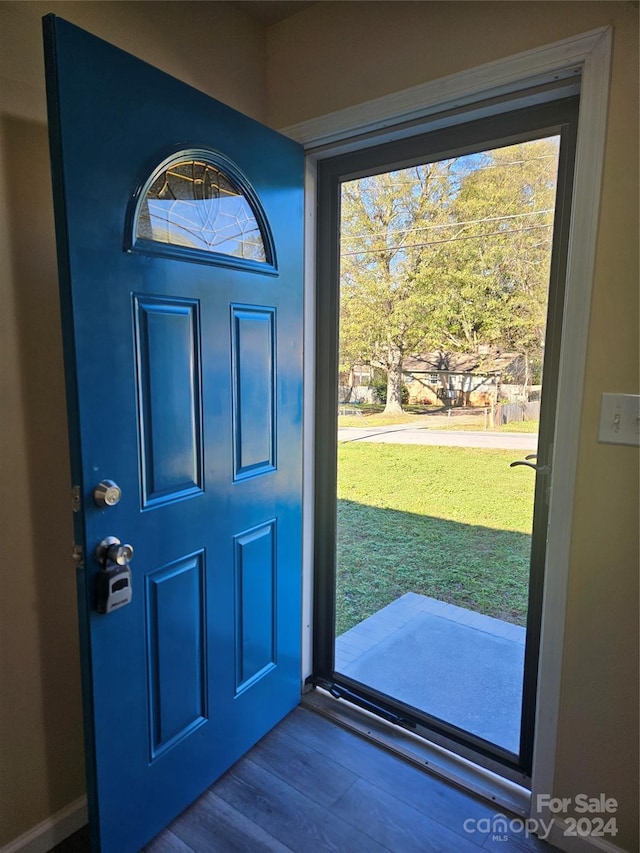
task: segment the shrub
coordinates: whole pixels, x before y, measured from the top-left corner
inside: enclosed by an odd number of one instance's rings
[[[382,379],[373,382],[368,386],[373,389],[377,400],[382,404],[386,404],[387,398],[387,383],[386,379]],[[403,406],[409,403],[409,388],[404,384],[401,389],[401,400]]]

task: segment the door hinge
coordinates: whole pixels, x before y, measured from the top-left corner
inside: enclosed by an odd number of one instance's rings
[[[71,504],[72,510],[75,514],[81,510],[81,491],[79,485],[73,485],[71,492]]]
[[[84,554],[83,547],[74,542],[72,552],[72,559],[77,569],[84,569]]]

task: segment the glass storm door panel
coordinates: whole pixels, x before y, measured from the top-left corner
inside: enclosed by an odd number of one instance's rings
[[[358,378],[342,373],[341,399],[348,396],[358,415],[339,415],[337,569],[335,671],[516,754],[519,750],[535,477],[526,465],[514,472],[509,463],[537,451],[559,138],[550,137],[343,182],[341,192],[340,365],[357,365]],[[371,371],[368,384],[362,384],[363,366]]]
[[[539,633],[562,302],[563,258],[572,156],[571,105],[556,105],[506,117],[512,130],[501,135],[483,122],[458,130],[460,145],[440,136],[422,138],[425,150],[452,150],[451,155],[420,159],[420,139],[374,152],[348,155],[327,166],[326,199],[335,212],[335,290],[337,421],[335,492],[335,549],[333,571],[325,573],[325,603],[334,635],[317,635],[316,682],[385,716],[528,775],[530,768]]]
[[[74,535],[85,557],[78,579],[90,821],[93,847],[106,853],[139,850],[300,701],[302,278],[302,148],[252,120],[62,20],[45,18],[48,95],[73,476],[78,496]],[[133,555],[116,549],[96,556],[96,547],[110,535],[133,547]],[[104,574],[113,584],[105,614]],[[99,487],[105,479],[120,487]]]

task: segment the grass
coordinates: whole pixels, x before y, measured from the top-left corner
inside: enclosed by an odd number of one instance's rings
[[[359,415],[338,415],[338,427],[366,427],[389,426],[400,424],[412,424],[417,427],[442,430],[449,430],[479,431],[485,429],[485,420],[483,410],[478,410],[476,413],[453,414],[449,419],[445,413],[416,413],[406,412],[396,415],[385,415],[381,413],[364,411]],[[538,433],[539,421],[534,420],[516,422],[500,425],[489,431],[527,433]]]
[[[338,489],[338,559],[336,636],[407,592],[420,593],[522,625],[526,617],[532,504],[534,480],[527,469],[510,469],[512,451],[403,445],[343,444],[339,448]]]
[[[399,424],[412,423],[421,426],[425,425],[425,417],[420,415],[405,413],[394,415],[384,415],[380,413],[373,413],[369,414],[364,412],[360,415],[338,415],[338,427],[356,426],[363,427],[383,426]]]
[[[517,433],[529,433],[534,434],[538,432],[539,428],[539,421],[535,420],[529,420],[527,421],[516,421],[505,424],[497,425],[493,429],[488,428],[487,432],[495,432],[502,433],[506,432]],[[472,423],[468,422],[459,424],[452,420],[451,424],[443,424],[432,427],[433,429],[444,430],[469,431],[484,431],[484,418],[480,418]]]
[[[359,414],[338,415],[338,427],[355,426],[383,426],[408,423],[425,424],[425,415],[441,411],[441,407],[418,405],[405,405],[402,413],[395,415],[384,415],[384,404],[371,403],[352,404],[351,408],[357,409]],[[343,404],[347,407],[351,404]]]
[[[526,420],[524,421],[517,421],[498,426],[497,429],[504,432],[529,433],[537,433],[539,429],[539,420]]]

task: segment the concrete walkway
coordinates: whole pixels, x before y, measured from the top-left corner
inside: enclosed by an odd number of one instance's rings
[[[335,666],[337,671],[390,696],[516,753],[519,746],[524,658],[525,628],[415,593],[408,593],[335,639]]]
[[[385,427],[346,427],[338,429],[338,441],[343,442],[357,442],[447,446],[502,449],[531,453],[537,450],[538,434],[451,430],[440,430],[403,424]],[[517,452],[515,458],[521,458]]]

